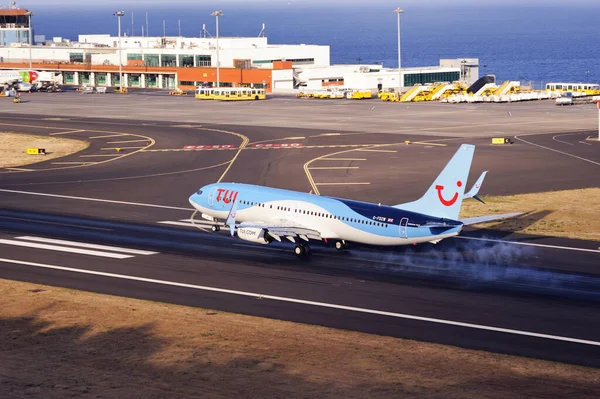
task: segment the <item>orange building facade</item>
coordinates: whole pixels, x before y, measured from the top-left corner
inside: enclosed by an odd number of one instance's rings
[[[217,69],[213,67],[151,67],[129,62],[128,65],[122,65],[124,87],[133,88],[153,88],[193,90],[197,86],[215,86],[217,79]],[[35,70],[58,73],[62,74],[63,84],[76,86],[85,85],[105,87],[120,86],[119,79],[119,67],[112,65],[97,65],[69,63],[33,62],[31,67]],[[242,68],[219,68],[219,79],[221,87],[249,87],[264,88],[266,92],[271,92],[273,88],[273,70],[292,69],[292,62],[281,61],[273,63],[273,68],[248,69]],[[0,69],[29,69],[29,63],[0,62]]]

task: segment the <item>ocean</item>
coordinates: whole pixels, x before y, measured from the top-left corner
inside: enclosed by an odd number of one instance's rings
[[[598,82],[600,78],[600,26],[598,22],[600,4],[577,4],[576,0],[560,5],[526,5],[479,2],[472,4],[423,3],[405,7],[401,22],[402,66],[407,67],[438,65],[440,58],[476,57],[480,59],[481,73],[495,74],[499,81],[510,80],[532,81],[537,88],[549,81]],[[262,3],[224,6],[223,15],[219,20],[220,36],[257,36],[261,30],[262,23],[266,23],[266,34],[271,44],[318,44],[331,46],[331,64],[364,63],[381,63],[385,67],[397,67],[397,17],[390,2],[382,3],[361,2],[344,6],[299,4],[293,1],[282,1],[273,5]],[[178,35],[180,23],[182,36],[199,36],[204,23],[210,33],[215,34],[215,18],[209,15],[214,9],[203,5],[179,4],[175,1],[162,4],[152,3],[125,9],[126,16],[122,18],[122,33],[140,35],[148,12],[150,35],[162,35],[164,19],[167,35]],[[49,4],[29,9],[34,12],[33,23],[35,34],[44,34],[47,39],[58,36],[76,40],[78,34],[117,34],[117,20],[112,14],[119,9],[114,6],[71,6],[67,13],[64,7],[53,7]],[[132,11],[134,23],[132,29],[131,18]]]

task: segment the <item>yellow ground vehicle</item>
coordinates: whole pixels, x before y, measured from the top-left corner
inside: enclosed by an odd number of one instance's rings
[[[265,100],[266,98],[265,89],[250,88],[244,87],[240,87],[238,88],[218,88],[214,89],[214,100],[228,101],[261,100]]]
[[[195,91],[195,98],[198,99],[204,99],[213,100],[214,98],[214,88],[208,87],[204,87],[198,86]]]
[[[348,91],[346,94],[346,98],[349,99],[368,99],[372,98],[372,94],[371,91],[365,90],[367,91]]]
[[[600,85],[596,84],[588,83],[546,83],[546,91],[558,93],[565,92],[581,93],[580,95],[600,95]]]
[[[398,93],[392,92],[380,92],[378,95],[379,98],[383,101],[387,101],[396,102],[400,100],[400,96]]]
[[[121,87],[117,89],[116,88],[115,93],[123,94],[128,93],[128,89],[124,87]]]
[[[185,91],[181,89],[178,88],[173,90],[168,94],[175,96],[181,96],[189,94]]]

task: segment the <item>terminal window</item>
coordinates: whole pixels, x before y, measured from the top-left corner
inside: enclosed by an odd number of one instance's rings
[[[211,56],[209,55],[196,55],[196,66],[200,67],[203,66],[211,66],[212,64]]]
[[[408,73],[404,75],[404,86],[412,86],[416,84],[420,84],[440,82],[451,82],[456,81],[460,79],[460,72],[456,71],[457,72],[430,72]]]
[[[161,58],[161,66],[164,67],[176,67],[177,61],[177,56],[175,55],[163,54]]]
[[[179,66],[182,67],[193,67],[194,65],[194,56],[192,55],[179,55]]]
[[[69,55],[69,59],[71,63],[83,63],[84,60],[83,53],[70,53]]]
[[[127,60],[143,60],[142,54],[128,53],[127,56]]]
[[[146,54],[144,57],[145,66],[156,67],[160,66],[160,55],[156,54]]]

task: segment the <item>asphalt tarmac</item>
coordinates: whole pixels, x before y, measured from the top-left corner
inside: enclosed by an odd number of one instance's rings
[[[477,145],[470,183],[484,170],[490,170],[482,191],[486,194],[508,194],[599,186],[594,173],[600,165],[600,143],[584,140],[595,132],[579,121],[561,132],[544,133],[545,125],[521,134],[512,127],[497,127],[515,140],[513,145],[490,146],[491,131],[479,134],[479,120],[464,123],[471,107],[445,117],[449,126],[463,120],[465,133],[432,135],[435,130],[394,132],[352,131],[329,124],[323,129],[312,129],[308,116],[292,121],[298,110],[296,104],[289,109],[279,102],[299,100],[285,98],[245,107],[282,106],[276,118],[288,120],[279,126],[260,125],[254,109],[231,115],[230,124],[212,124],[201,119],[180,121],[181,104],[196,105],[189,99],[174,99],[178,108],[171,121],[151,119],[138,120],[138,111],[128,121],[83,117],[67,107],[75,94],[63,93],[48,98],[66,99],[54,115],[0,115],[3,130],[77,138],[93,143],[87,150],[68,157],[0,171],[0,277],[308,323],[599,367],[600,363],[600,324],[595,316],[600,297],[600,251],[594,242],[498,234],[491,231],[466,230],[464,237],[448,240],[437,246],[389,250],[355,246],[344,254],[322,244],[313,244],[314,254],[308,261],[296,260],[289,245],[258,246],[207,231],[208,223],[190,224],[192,211],[186,198],[204,184],[220,181],[251,183],[388,204],[418,199],[462,142]],[[436,111],[442,104],[418,104],[419,112]],[[544,115],[531,104],[523,104],[522,113]],[[573,111],[582,113],[581,120],[592,120],[587,109],[580,106]],[[152,102],[155,97],[138,96],[128,101]],[[367,107],[362,105],[324,104],[329,107]],[[235,123],[242,116],[253,122],[245,126]],[[83,101],[108,101],[110,95],[98,100],[83,96]],[[109,115],[100,103],[95,114]],[[433,118],[430,125],[443,124],[443,120]],[[127,98],[114,95],[118,104]]]

